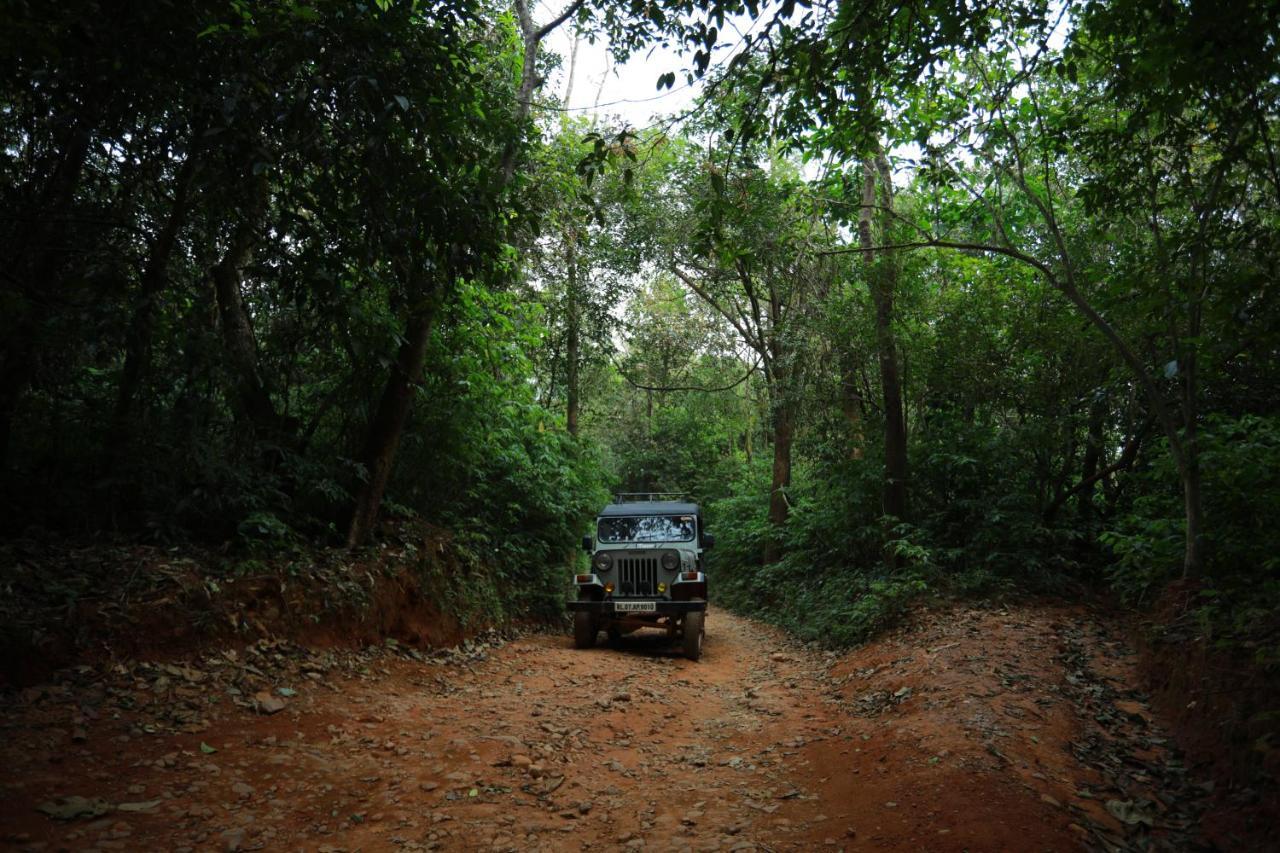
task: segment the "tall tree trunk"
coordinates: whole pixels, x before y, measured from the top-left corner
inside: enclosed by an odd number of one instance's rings
[[[774,526],[784,526],[788,518],[789,508],[786,492],[791,483],[792,461],[792,448],[795,424],[793,407],[787,402],[778,404],[773,416],[773,459],[768,519]]]
[[[1104,395],[1098,394],[1091,404],[1088,417],[1087,438],[1081,469],[1081,482],[1088,484],[1081,487],[1077,494],[1077,505],[1079,517],[1086,526],[1090,525],[1095,515],[1094,500],[1096,477],[1104,448],[1104,421],[1107,410],[1107,401]]]
[[[260,238],[266,216],[269,199],[269,186],[265,173],[252,179],[250,198],[240,221],[235,228],[223,257],[211,272],[224,346],[236,377],[235,396],[237,412],[259,437],[277,436],[282,424],[259,366],[256,338],[242,299],[243,270],[251,263],[254,249]]]
[[[370,422],[365,443],[360,458],[366,469],[366,478],[358,493],[347,534],[347,547],[354,548],[363,543],[372,531],[389,481],[396,453],[412,403],[414,389],[420,380],[437,309],[434,294],[430,294],[423,304],[412,312],[406,326],[404,340],[400,346],[376,410]]]
[[[1198,428],[1198,365],[1196,343],[1201,329],[1201,311],[1198,304],[1192,307],[1188,340],[1181,346],[1180,359],[1182,408],[1184,425],[1183,436],[1183,465],[1181,471],[1184,497],[1185,539],[1183,577],[1187,579],[1197,579],[1203,574],[1206,559],[1203,530],[1202,476],[1199,461]]]
[[[883,493],[883,510],[885,515],[900,520],[907,517],[907,451],[904,413],[895,338],[893,330],[893,296],[891,288],[877,300],[877,336],[885,418],[885,479]]]
[[[570,107],[570,103],[575,81],[577,60],[581,37],[575,32],[572,40],[568,66],[566,87],[562,102],[566,108]]]
[[[190,191],[196,171],[196,157],[190,154],[180,168],[175,180],[174,200],[165,224],[151,242],[148,260],[140,281],[138,297],[126,336],[126,350],[109,441],[108,451],[114,459],[127,439],[130,417],[143,379],[149,368],[156,299],[168,284],[168,267],[189,207]]]
[[[531,112],[534,94],[543,81],[538,77],[536,58],[539,47],[544,38],[575,14],[584,4],[585,0],[571,0],[553,20],[540,28],[534,23],[528,0],[515,0],[516,19],[521,33],[523,52],[520,84],[518,88],[515,115],[517,125],[523,125]],[[504,148],[499,169],[500,187],[505,187],[513,178],[516,170],[521,141],[519,135],[513,135]]]
[[[775,407],[772,418],[773,453],[771,483],[769,499],[768,520],[772,529],[765,545],[763,559],[766,564],[776,563],[782,556],[781,532],[789,517],[789,505],[786,492],[791,483],[792,451],[795,423],[794,410],[790,402],[780,401]]]
[[[781,534],[790,514],[787,492],[791,482],[792,460],[792,449],[795,427],[795,405],[787,390],[793,377],[787,359],[787,354],[776,341],[770,345],[769,357],[763,361],[770,402],[770,431],[772,435],[772,465],[768,515],[771,530],[765,544],[763,559],[766,564],[777,562],[782,556]]]
[[[884,415],[884,441],[885,463],[882,497],[882,510],[884,515],[897,520],[905,519],[907,514],[907,450],[904,407],[894,323],[894,302],[898,276],[897,262],[886,253],[874,253],[873,221],[879,220],[882,241],[886,241],[893,203],[892,177],[887,159],[882,150],[877,149],[874,158],[863,162],[864,177],[862,203],[859,219],[859,238],[865,254],[869,284],[876,312],[875,320],[877,351],[881,380]],[[886,550],[886,562],[891,569],[896,566],[896,557]],[[880,215],[875,214],[878,182]]]
[[[1203,573],[1205,563],[1203,523],[1202,481],[1198,458],[1198,449],[1196,442],[1195,427],[1190,427],[1187,434],[1187,444],[1188,458],[1183,477],[1183,483],[1185,518],[1185,541],[1183,577],[1190,580],[1198,579]]]
[[[580,316],[579,293],[574,235],[570,233],[566,245],[566,259],[568,272],[566,298],[567,331],[566,354],[566,421],[568,432],[576,437],[579,432],[580,389],[579,384],[580,340]]]
[[[840,386],[840,408],[847,425],[849,445],[848,457],[853,460],[863,459],[865,437],[863,426],[863,399],[859,388],[856,368],[852,363],[853,359],[851,354],[845,353],[843,357],[844,365],[841,373]]]

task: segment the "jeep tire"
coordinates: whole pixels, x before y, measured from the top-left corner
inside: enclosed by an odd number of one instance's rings
[[[595,644],[597,636],[597,628],[593,615],[587,611],[576,611],[574,615],[574,644],[576,649],[585,649],[592,648]]]
[[[704,611],[691,611],[686,614],[683,621],[683,650],[685,657],[692,661],[698,661],[701,655],[704,636]]]

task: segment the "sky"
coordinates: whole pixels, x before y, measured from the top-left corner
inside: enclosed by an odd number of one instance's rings
[[[599,41],[593,45],[583,40],[579,43],[573,86],[567,108],[576,114],[622,117],[635,128],[650,126],[655,115],[667,115],[687,109],[696,97],[700,83],[688,88],[680,79],[671,90],[656,91],[656,81],[660,74],[669,71],[679,72],[685,64],[676,53],[659,48],[650,53],[633,56],[625,65],[616,68],[608,56],[607,45]],[[562,27],[548,38],[548,48],[561,55],[563,65],[543,89],[548,94],[562,99],[567,89],[569,58],[573,35]]]
[[[598,115],[602,119],[620,117],[637,130],[653,126],[656,118],[680,113],[692,106],[703,86],[701,79],[690,85],[685,83],[683,71],[691,63],[672,50],[659,47],[638,53],[623,65],[614,68],[603,40],[590,45],[584,38],[579,45],[570,102],[565,106],[574,114]],[[777,2],[763,2],[761,6],[761,17],[755,21],[745,15],[731,18],[726,22],[725,33],[713,56],[713,67],[723,65],[742,48],[742,38],[774,13]],[[567,88],[570,53],[574,37],[572,27],[567,24],[550,33],[545,46],[562,57],[562,65],[543,89],[547,95],[563,98]],[[1050,0],[1050,14],[1058,21],[1048,40],[1050,47],[1056,50],[1062,47],[1069,29],[1062,0]],[[558,14],[565,0],[545,0],[533,9],[535,21],[542,22]],[[656,91],[659,74],[676,71],[677,83],[671,90]],[[913,149],[893,152],[902,156],[913,157],[919,153]]]
[[[566,105],[572,112],[590,115],[594,113],[603,118],[619,116],[638,130],[655,124],[655,117],[671,115],[688,109],[701,91],[702,81],[697,81],[691,86],[684,82],[683,70],[690,65],[690,60],[671,50],[659,47],[637,53],[625,64],[614,68],[603,40],[590,45],[584,38],[579,45],[570,102]],[[542,91],[562,99],[567,87],[569,58],[573,40],[572,28],[566,25],[559,28],[547,37],[546,48],[562,56],[562,66]],[[724,64],[741,48],[741,36],[752,29],[753,21],[748,17],[741,16],[726,20],[726,34],[713,53],[713,66]],[[556,12],[555,2],[541,4],[534,10],[535,22],[551,18]],[[677,80],[672,89],[656,90],[658,76],[669,71],[676,72]],[[762,3],[761,17],[772,14],[772,3]]]

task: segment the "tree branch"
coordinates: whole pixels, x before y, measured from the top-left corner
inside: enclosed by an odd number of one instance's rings
[[[542,27],[536,30],[534,37],[535,42],[539,42],[575,14],[584,4],[586,0],[573,0],[564,10],[562,13]]]
[[[729,312],[694,279],[673,263],[672,268],[673,273],[702,299],[729,322],[742,338],[746,344],[764,358],[768,355],[762,338],[752,335],[742,323]]]
[[[992,253],[1003,255],[1034,267],[1046,276],[1052,285],[1058,288],[1058,279],[1052,270],[1042,262],[1013,248],[986,244],[931,239],[922,241],[867,247],[848,247],[840,249],[826,250],[819,252],[820,256],[859,253],[871,253],[879,251],[907,250],[921,248],[941,248]]]
[[[730,390],[742,384],[760,369],[760,359],[755,362],[742,377],[727,385],[714,387],[694,386],[651,386],[640,383],[632,379],[618,363],[611,354],[609,359],[619,374],[627,383],[640,390],[656,392],[674,392],[691,391],[707,393],[716,393]]]
[[[1150,416],[1129,439],[1123,447],[1120,455],[1115,462],[1092,475],[1083,479],[1070,488],[1060,493],[1051,503],[1042,514],[1045,519],[1051,519],[1072,495],[1082,491],[1116,473],[1132,466],[1136,460],[1141,442],[1157,418]]]

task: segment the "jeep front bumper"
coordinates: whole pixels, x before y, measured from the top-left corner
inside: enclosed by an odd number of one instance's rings
[[[707,602],[703,600],[689,601],[676,601],[657,599],[622,599],[618,600],[582,600],[566,602],[570,611],[585,611],[601,616],[621,616],[639,614],[673,615],[706,610]],[[644,605],[643,609],[635,605]]]

